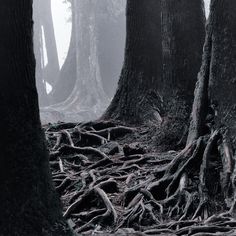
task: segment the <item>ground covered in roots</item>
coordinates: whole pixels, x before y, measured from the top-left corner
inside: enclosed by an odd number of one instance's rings
[[[63,203],[64,216],[72,229],[80,235],[180,235],[208,236],[213,235],[236,235],[235,203],[234,184],[235,178],[234,161],[231,148],[221,131],[215,131],[178,150],[160,151],[156,143],[155,127],[127,127],[117,123],[100,121],[85,123],[63,123],[51,124],[44,126],[50,152],[50,164],[54,183]]]

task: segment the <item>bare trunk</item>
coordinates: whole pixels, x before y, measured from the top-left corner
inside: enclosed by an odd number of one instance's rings
[[[44,135],[40,124],[38,102],[35,81],[35,61],[33,53],[32,32],[32,0],[3,0],[1,3],[0,13],[1,19],[0,56],[0,66],[2,78],[0,81],[0,105],[2,114],[1,119],[0,128],[3,139],[0,143],[0,159],[1,163],[0,168],[0,187],[1,191],[0,198],[0,221],[1,235],[8,236],[28,236],[71,235],[62,230],[64,225],[61,214],[61,209],[52,184],[49,166],[48,155],[45,143]]]
[[[236,67],[236,35],[235,26],[236,18],[234,12],[236,8],[236,3],[232,0],[223,1],[221,0],[214,0],[212,4],[212,11],[209,20],[202,66],[195,92],[195,99],[192,112],[188,143],[189,143],[208,132],[212,128],[217,129],[225,127],[228,130],[234,144],[236,131],[235,120],[236,115],[235,111],[236,99],[236,85],[235,81]]]
[[[71,94],[66,101],[57,105],[51,107],[65,114],[67,120],[71,120],[92,119],[98,117],[105,108],[108,102],[107,97],[103,89],[99,65],[98,62],[97,37],[95,18],[95,8],[96,0],[91,1],[82,0],[78,1],[75,1],[75,10],[77,11],[76,18],[77,25],[76,36],[76,50],[77,78],[75,86]]]
[[[192,94],[198,71],[200,67],[201,55],[204,38],[204,25],[205,21],[202,1],[173,1],[151,1],[147,4],[142,1],[128,1],[127,6],[127,33],[124,65],[122,70],[117,92],[110,105],[103,117],[105,119],[117,119],[129,123],[145,123],[149,122],[162,123],[169,119],[168,117],[180,117],[186,120],[189,116],[191,108]],[[193,37],[196,42],[192,49]]]

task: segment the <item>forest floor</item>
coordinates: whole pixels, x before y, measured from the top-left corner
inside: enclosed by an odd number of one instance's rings
[[[54,183],[63,203],[64,216],[72,229],[80,235],[160,235],[173,236],[192,235],[197,236],[236,235],[236,220],[225,202],[225,198],[220,192],[220,173],[223,167],[215,157],[211,155],[209,162],[204,161],[208,151],[217,136],[217,131],[209,137],[207,143],[203,137],[187,147],[181,146],[180,142],[175,146],[175,150],[165,151],[159,148],[157,128],[145,126],[139,127],[128,127],[111,122],[98,121],[85,123],[61,123],[45,125],[44,128],[50,152],[50,164]],[[208,181],[207,194],[204,187],[206,177]],[[211,176],[207,175],[210,170]]]

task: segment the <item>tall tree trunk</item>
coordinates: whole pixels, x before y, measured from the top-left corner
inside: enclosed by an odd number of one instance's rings
[[[160,85],[165,92],[163,96],[166,104],[162,107],[167,114],[171,111],[174,113],[180,114],[178,102],[186,104],[183,111],[186,117],[189,117],[190,112],[193,99],[193,93],[198,72],[200,70],[203,46],[205,37],[205,20],[206,22],[204,7],[204,2],[201,0],[190,1],[186,0],[182,1],[170,0],[162,0],[162,23],[163,67],[163,85]],[[173,104],[175,104],[175,110],[172,109]],[[174,99],[176,95],[177,99]]]
[[[207,33],[201,70],[199,74],[195,92],[195,97],[192,111],[190,128],[188,142],[189,143],[208,132],[210,128],[218,129],[222,127],[227,127],[228,132],[234,144],[236,143],[236,125],[235,127],[236,112],[235,108],[236,104],[236,84],[235,80],[236,70],[236,17],[234,13],[236,9],[236,2],[233,0],[213,0],[211,7],[211,12],[207,28]],[[213,123],[214,123],[213,127],[208,126]]]
[[[195,96],[192,111],[188,138],[187,143],[187,147],[193,145],[196,141],[203,140],[201,136],[208,142],[203,157],[200,175],[200,204],[194,216],[200,215],[205,210],[207,216],[217,204],[217,200],[226,203],[221,205],[227,209],[231,209],[227,212],[235,215],[236,209],[236,168],[235,164],[236,134],[236,82],[235,78],[236,72],[236,18],[235,14],[236,8],[236,2],[233,0],[212,0],[211,5],[211,10],[207,27],[207,32],[203,55],[202,66],[198,78],[195,91]],[[214,193],[212,186],[215,188],[218,184],[218,193]],[[213,166],[216,164],[221,167]]]
[[[209,222],[219,222],[228,221],[229,218],[234,219],[236,211],[236,161],[235,157],[236,141],[236,82],[235,78],[236,70],[236,4],[235,0],[212,0],[210,15],[208,22],[201,68],[196,86],[188,138],[186,147],[177,155],[165,169],[165,173],[162,178],[149,186],[149,190],[160,197],[162,190],[168,202],[178,199],[177,206],[171,208],[179,209],[179,201],[184,212],[179,221],[188,218],[194,220],[200,219]],[[188,197],[184,207],[182,204],[183,194]],[[215,224],[210,228],[205,228],[204,231],[207,236],[207,231],[214,228]],[[181,189],[181,195],[178,196],[179,189]],[[197,235],[205,235],[199,231]],[[183,193],[183,189],[187,191]]]
[[[95,23],[97,39],[96,41],[98,53],[98,60],[104,91],[108,97],[112,97],[116,88],[118,76],[123,60],[123,48],[125,40],[125,14],[124,16],[125,8],[125,0],[116,1],[106,0],[103,0],[96,2],[95,13],[96,20]],[[75,18],[76,11],[74,5],[74,1],[72,1],[72,30],[70,46],[67,57],[64,64],[61,69],[59,79],[51,93],[52,104],[60,103],[67,99],[73,90],[75,84],[76,78],[76,43],[75,34],[78,29],[76,25]]]
[[[184,117],[186,120],[191,110],[190,105],[193,98],[192,94],[196,78],[197,72],[200,67],[200,62],[201,54],[204,38],[204,24],[205,22],[202,1],[175,1],[171,0],[167,1],[149,1],[149,4],[143,1],[136,1],[128,0],[127,5],[127,34],[124,65],[122,70],[117,92],[110,105],[103,117],[105,119],[116,119],[130,123],[142,123],[152,121],[159,123],[163,122],[167,116]],[[191,46],[194,35],[197,42],[192,49]]]
[[[62,231],[64,223],[61,216],[61,209],[52,184],[49,168],[48,154],[46,148],[44,136],[40,123],[37,94],[35,82],[35,61],[33,53],[32,32],[32,0],[1,0],[0,15],[2,19],[0,25],[2,35],[0,38],[0,66],[2,78],[0,81],[0,97],[1,117],[0,128],[3,139],[0,143],[0,187],[1,191],[0,198],[0,223],[1,235],[8,236],[13,236],[20,235],[22,236],[67,235],[71,234]]]
[[[54,104],[59,103],[64,101],[69,97],[72,92],[76,82],[77,77],[76,62],[76,32],[77,28],[76,24],[75,19],[76,10],[74,6],[76,0],[72,0],[74,1],[71,1],[72,25],[71,37],[70,44],[67,56],[65,61],[60,71],[59,77],[58,80],[53,88],[52,92],[50,94],[51,100],[51,104]]]
[[[156,119],[159,115],[159,111],[160,97],[156,89],[158,86],[158,80],[161,80],[162,71],[161,32],[161,8],[160,1],[150,0],[148,4],[144,1],[140,0],[135,1],[129,0],[127,2],[126,30],[127,32],[126,40],[125,57],[117,92],[103,118],[119,119],[124,121],[137,122],[142,122],[145,118],[150,119]]]
[[[103,89],[98,59],[97,40],[95,12],[96,0],[86,1],[88,0],[80,0],[75,2],[75,10],[77,11],[76,18],[77,29],[76,32],[76,56],[77,72],[76,70],[77,78],[76,83],[73,90],[71,94],[65,102],[55,105],[51,107],[61,112],[66,115],[67,120],[89,119],[93,119],[99,116],[105,109],[107,105],[108,101],[107,97]]]

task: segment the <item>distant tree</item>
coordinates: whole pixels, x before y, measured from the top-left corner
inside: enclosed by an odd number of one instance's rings
[[[35,38],[36,45],[38,48],[38,44],[37,41],[40,40],[45,42],[45,45],[44,45],[42,41],[40,47],[42,61],[44,58],[46,56],[48,62],[45,66],[45,62],[42,63],[42,69],[38,68],[37,70],[42,70],[42,75],[43,80],[53,86],[54,86],[56,82],[58,79],[60,69],[55,35],[53,21],[51,5],[51,0],[43,0],[41,1],[35,1],[34,4],[34,16],[36,33]],[[45,46],[45,51],[44,50],[43,46]],[[38,50],[37,47],[36,50]]]
[[[117,82],[118,75],[123,59],[123,49],[125,34],[124,30],[125,22],[125,0],[114,1],[112,0],[101,0],[99,1],[91,1],[91,6],[93,6],[94,21],[89,22],[93,24],[94,32],[93,42],[89,43],[90,47],[96,47],[97,55],[98,59],[97,60],[98,65],[94,64],[94,66],[98,66],[101,76],[101,84],[107,97],[111,97],[114,93]],[[83,53],[84,44],[88,44],[88,40],[82,44],[77,42],[77,50],[76,47],[76,34],[78,35],[85,30],[87,30],[87,25],[83,26],[80,24],[81,8],[75,8],[76,5],[75,0],[71,1],[72,23],[71,39],[68,53],[64,64],[61,69],[59,79],[55,86],[54,86],[50,96],[51,96],[52,104],[63,102],[69,97],[74,88],[76,79],[82,75],[77,70],[76,53]],[[82,23],[89,24],[84,19]],[[84,15],[85,19],[90,17]],[[77,63],[84,63],[80,61]]]
[[[184,119],[188,119],[190,113],[194,87],[201,60],[201,55],[205,33],[204,28],[205,21],[202,1],[176,1],[172,0],[166,1],[159,1],[151,0],[147,2],[140,0],[135,1],[127,0],[127,33],[124,63],[117,91],[110,105],[102,118],[120,120],[127,123],[149,123],[147,122],[163,123],[167,117],[184,117]]]
[[[63,113],[70,113],[70,117],[75,115],[75,117],[71,119],[77,119],[80,114],[87,119],[91,119],[98,115],[96,114],[101,114],[101,111],[104,110],[108,102],[108,100],[103,88],[99,65],[98,60],[98,55],[96,25],[95,12],[96,4],[99,4],[97,0],[85,1],[87,0],[79,0],[74,2],[76,27],[75,33],[76,41],[76,82],[74,86],[73,90],[68,98],[63,102],[55,105],[51,107]]]
[[[0,127],[2,138],[0,145],[0,187],[1,191],[0,198],[0,234],[6,236],[52,236],[70,235],[62,218],[60,204],[53,187],[50,173],[48,155],[46,147],[44,135],[40,124],[38,102],[35,81],[35,61],[33,52],[32,31],[33,26],[32,15],[32,0],[3,0],[1,3],[0,13],[1,19],[0,27],[2,35],[0,38],[0,67],[1,71],[0,90],[0,96],[1,118]]]

